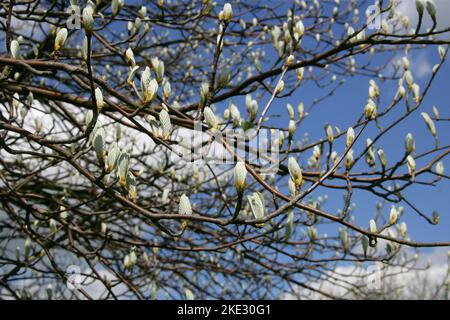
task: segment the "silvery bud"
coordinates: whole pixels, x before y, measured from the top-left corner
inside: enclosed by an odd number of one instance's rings
[[[61,49],[63,47],[68,35],[68,30],[65,28],[63,28],[58,31],[55,39],[54,50],[57,51]]]
[[[291,120],[294,120],[295,118],[294,110],[291,104],[288,103],[286,106],[287,111]]]
[[[203,111],[205,121],[209,126],[209,127],[213,129],[217,129],[218,125],[216,117],[213,111],[209,107],[205,107],[204,112]]]
[[[382,164],[383,167],[386,167],[387,163],[387,159],[385,153],[383,149],[379,148],[377,151],[377,154],[381,164]]]
[[[355,138],[355,133],[353,128],[351,127],[349,127],[347,131],[346,140],[346,147],[349,148],[353,142]]]
[[[275,90],[276,92],[276,94],[278,94],[282,92],[284,88],[284,81],[282,80],[280,80],[277,85]]]
[[[169,114],[165,109],[162,109],[159,114],[159,119],[161,123],[163,134],[163,139],[167,140],[168,138],[169,140],[172,130],[172,126]]]
[[[93,10],[92,8],[88,6],[89,7],[84,8],[82,14],[82,19],[83,27],[88,34],[92,32],[94,27],[94,23]]]
[[[231,19],[233,15],[232,7],[230,3],[225,3],[222,12],[221,10],[218,17],[220,21],[221,20],[225,22],[229,22]]]
[[[407,233],[407,226],[405,222],[402,222],[399,227],[399,230],[402,237],[405,238]]]
[[[416,105],[418,105],[420,101],[420,86],[417,84],[413,84],[411,88],[412,90],[413,96],[414,102],[415,100]]]
[[[250,207],[255,218],[256,219],[261,219],[264,217],[265,213],[265,202],[264,198],[262,194],[258,192],[256,192],[251,195],[247,196],[248,201],[250,205]]]
[[[437,134],[435,126],[433,121],[427,113],[423,112],[422,111],[421,115],[425,122],[431,134],[432,134],[435,138]]]
[[[11,55],[13,59],[20,59],[20,46],[18,41],[16,40],[12,40],[10,46]]]
[[[135,58],[134,59],[134,54],[131,48],[128,48],[125,53],[125,61],[133,67],[136,65]]]
[[[406,153],[409,154],[415,151],[415,141],[411,133],[408,133],[405,139],[405,143]]]
[[[288,169],[291,179],[294,181],[296,188],[300,188],[302,184],[303,179],[302,175],[302,171],[297,161],[294,157],[290,157],[288,160]]]
[[[297,69],[296,68],[297,81],[300,82],[303,80],[304,74],[304,68],[302,67]]]
[[[443,175],[445,170],[443,161],[438,161],[435,167],[435,169],[436,173],[441,176]]]
[[[410,176],[411,174],[412,179],[414,179],[415,175],[416,163],[413,157],[410,156],[412,155],[408,155],[406,161],[407,159],[407,165]]]
[[[96,103],[98,110],[101,110],[104,106],[105,103],[104,102],[103,95],[101,89],[97,87],[95,90],[95,95]]]
[[[191,215],[192,213],[192,209],[190,201],[188,197],[184,194],[180,197],[179,206],[179,214],[184,215]]]
[[[289,138],[292,138],[295,132],[296,128],[296,122],[294,120],[290,120],[289,123],[288,128]]]
[[[374,219],[371,219],[369,225],[370,223],[369,230],[372,233],[377,233],[377,227],[376,223]]]
[[[389,223],[392,225],[396,223],[398,217],[398,213],[396,208],[394,207],[396,206],[392,206],[390,212],[389,219]]]
[[[327,139],[329,143],[332,143],[334,140],[334,135],[332,126],[328,125],[326,125],[325,128]]]
[[[243,193],[243,192],[245,188],[245,183],[247,172],[245,164],[243,161],[239,161],[236,165],[234,170],[234,174],[235,186],[238,192],[239,193]]]

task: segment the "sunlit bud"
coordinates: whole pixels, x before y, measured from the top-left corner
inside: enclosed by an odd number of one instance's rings
[[[347,131],[346,142],[346,146],[348,149],[353,142],[355,138],[355,133],[353,128],[351,127],[349,127]]]
[[[433,115],[435,119],[439,119],[440,117],[439,111],[437,107],[435,106],[433,106],[432,109]]]
[[[300,39],[302,37],[303,37],[305,29],[303,22],[300,20],[296,22],[294,26],[294,30],[293,30],[296,35],[297,33],[297,37]]]
[[[346,157],[346,168],[347,170],[351,169],[352,166],[354,162],[354,153],[352,149],[350,149],[347,154]]]
[[[279,147],[280,149],[283,145],[285,136],[284,135],[283,131],[279,131]]]
[[[413,179],[415,175],[416,163],[414,159],[411,155],[408,155],[406,160],[407,162],[408,171],[410,175],[411,175]]]
[[[381,164],[384,167],[386,167],[387,163],[387,159],[385,153],[383,149],[379,148],[377,151],[377,154]]]
[[[406,137],[405,142],[406,153],[409,154],[415,151],[415,141],[411,133],[408,133]]]
[[[161,83],[163,79],[164,75],[165,68],[164,66],[164,62],[158,59],[160,58],[157,57],[155,57],[151,59],[151,64],[156,76],[158,83]]]
[[[338,155],[336,151],[333,151],[331,154],[331,159],[334,165],[335,164],[336,164],[339,159]]]
[[[300,120],[304,117],[304,103],[302,102],[300,102],[297,107],[298,116]]]
[[[371,86],[369,88],[369,96],[371,100],[372,98],[372,100],[376,97],[375,88]]]
[[[292,138],[296,130],[296,122],[294,120],[290,120],[289,122],[288,129],[289,137]]]
[[[396,208],[394,207],[396,206],[392,206],[390,212],[389,219],[389,223],[392,225],[396,223],[398,217],[398,213]]]
[[[400,233],[403,238],[406,237],[407,231],[407,226],[405,222],[402,222],[399,227],[399,229]]]
[[[317,239],[317,231],[315,227],[314,226],[310,226],[309,228],[308,226],[307,233],[309,238],[313,241],[313,240]]]
[[[169,139],[172,131],[172,126],[169,114],[165,109],[162,109],[159,114],[159,119],[162,127],[163,135],[163,139]]]
[[[192,210],[190,201],[188,197],[184,194],[180,197],[179,206],[179,214],[184,215],[190,215],[192,214]]]
[[[328,125],[326,125],[325,128],[327,139],[329,143],[332,143],[334,140],[334,135],[332,126]]]
[[[435,138],[437,134],[434,122],[433,121],[427,113],[423,112],[422,111],[421,115],[425,122],[431,134],[432,134]]]
[[[296,188],[300,188],[303,182],[302,171],[297,161],[294,157],[290,157],[288,161],[288,170],[290,174],[291,179],[294,181]]]
[[[216,117],[214,113],[211,109],[210,107],[205,107],[203,114],[204,116],[205,121],[209,126],[209,127],[213,129],[217,129],[218,125],[218,123]]]
[[[404,87],[402,86],[404,85],[400,85],[398,88],[397,95],[396,93],[396,98],[400,100],[401,99],[403,99],[406,93],[406,91]]]
[[[300,83],[303,79],[304,75],[304,69],[302,66],[301,68],[297,68],[296,71],[297,79]]]
[[[294,120],[295,118],[294,110],[291,104],[287,104],[286,107],[288,113],[291,120]]]
[[[84,8],[82,14],[82,19],[83,27],[88,34],[92,32],[94,27],[93,9],[92,8],[88,6],[89,7]]]
[[[414,82],[412,74],[410,71],[411,70],[407,70],[404,75],[405,80],[408,86],[408,90],[409,88],[410,90],[413,85],[413,80]]]
[[[409,70],[410,66],[410,63],[408,58],[407,57],[403,57],[402,59],[403,63],[403,66],[405,70]]]
[[[247,170],[243,161],[239,161],[236,165],[234,170],[234,174],[235,186],[239,194],[242,194],[245,188],[245,183],[247,172]]]
[[[276,88],[276,94],[278,94],[282,92],[284,88],[284,81],[282,80],[280,80],[277,85]]]
[[[291,197],[295,197],[296,195],[296,187],[295,182],[291,179],[289,179],[288,182],[288,187]]]
[[[169,82],[170,81],[164,81],[163,88],[163,96],[166,101],[170,96],[171,92],[171,86]]]
[[[218,18],[223,21],[225,22],[229,22],[231,19],[233,15],[232,7],[231,4],[227,3],[225,3],[225,4],[222,11],[219,14]]]
[[[117,170],[117,174],[119,178],[119,182],[122,187],[126,187],[126,177],[128,172],[129,160],[129,155],[126,151],[122,151],[119,157]]]
[[[247,198],[249,204],[252,212],[255,219],[261,219],[264,217],[266,209],[265,208],[265,201],[263,196],[261,192],[256,192],[251,195],[248,195]],[[264,225],[262,224],[257,224],[257,226],[261,227]]]
[[[445,48],[442,46],[438,46],[438,52],[441,60],[444,60],[446,52]]]
[[[366,120],[372,120],[376,118],[376,106],[374,102],[372,100],[368,100],[368,101],[365,108],[365,114]]]
[[[314,145],[313,152],[313,156],[316,160],[320,160],[321,156],[321,151],[318,145],[316,145],[315,147]]]
[[[106,171],[109,172],[116,170],[120,153],[120,149],[117,144],[117,142],[113,142],[110,147],[108,151],[107,159],[106,164]]]
[[[235,126],[239,125],[241,117],[239,109],[233,104],[235,103],[231,103],[229,109],[230,114],[233,121],[234,126]]]
[[[369,82],[370,87],[374,87],[373,88],[375,92],[375,95],[378,97],[380,97],[380,92],[379,87],[375,80],[371,79]]]
[[[16,40],[12,40],[10,46],[11,55],[13,59],[20,59],[20,46],[18,41]]]
[[[135,58],[134,59],[134,54],[131,48],[128,48],[125,53],[125,61],[133,67],[136,65]]]
[[[372,140],[368,138],[366,141],[366,146],[368,149],[365,155],[365,157],[367,164],[371,167],[373,167],[375,164],[375,158],[373,145]]]
[[[140,18],[143,19],[145,18],[147,14],[147,10],[146,6],[142,6],[139,10],[138,13]]]
[[[377,233],[377,228],[376,223],[374,219],[371,219],[369,223],[370,224],[369,231],[372,233]]]
[[[435,0],[426,0],[426,7],[427,11],[434,22],[436,22],[436,7],[434,1]]]
[[[200,104],[203,105],[205,103],[209,93],[209,84],[205,82],[203,82],[200,89],[201,99]]]
[[[63,47],[68,35],[68,30],[65,28],[63,28],[58,31],[55,39],[54,50],[57,51],[61,49]]]
[[[435,167],[435,169],[436,173],[441,176],[443,175],[445,170],[443,161],[438,161]]]
[[[135,67],[131,68],[127,77],[127,83],[130,85],[132,85],[134,81],[134,78],[136,73],[139,68],[138,66],[133,66]],[[143,93],[145,92],[143,89]],[[141,84],[142,86],[142,81]]]
[[[413,84],[412,87],[413,98],[416,104],[419,104],[420,100],[420,86],[417,84]]]
[[[102,109],[105,103],[104,102],[103,95],[101,89],[97,87],[95,90],[95,96],[97,108],[100,110]]]
[[[156,98],[158,91],[159,87],[158,82],[154,79],[152,79],[149,83],[147,87],[144,87],[145,91],[144,92],[144,100],[147,104],[148,103],[152,101]]]
[[[106,139],[106,133],[104,129],[103,128],[99,128],[95,133],[92,143],[94,147],[95,151],[97,155],[100,159],[104,157],[106,152],[104,148],[105,143]]]
[[[126,186],[128,191],[128,195],[130,199],[136,199],[137,197],[137,189],[136,191],[137,186],[137,182],[133,174],[129,171],[126,178]]]
[[[294,61],[294,57],[293,55],[289,55],[286,60],[286,65],[288,66],[292,65],[292,64]]]

